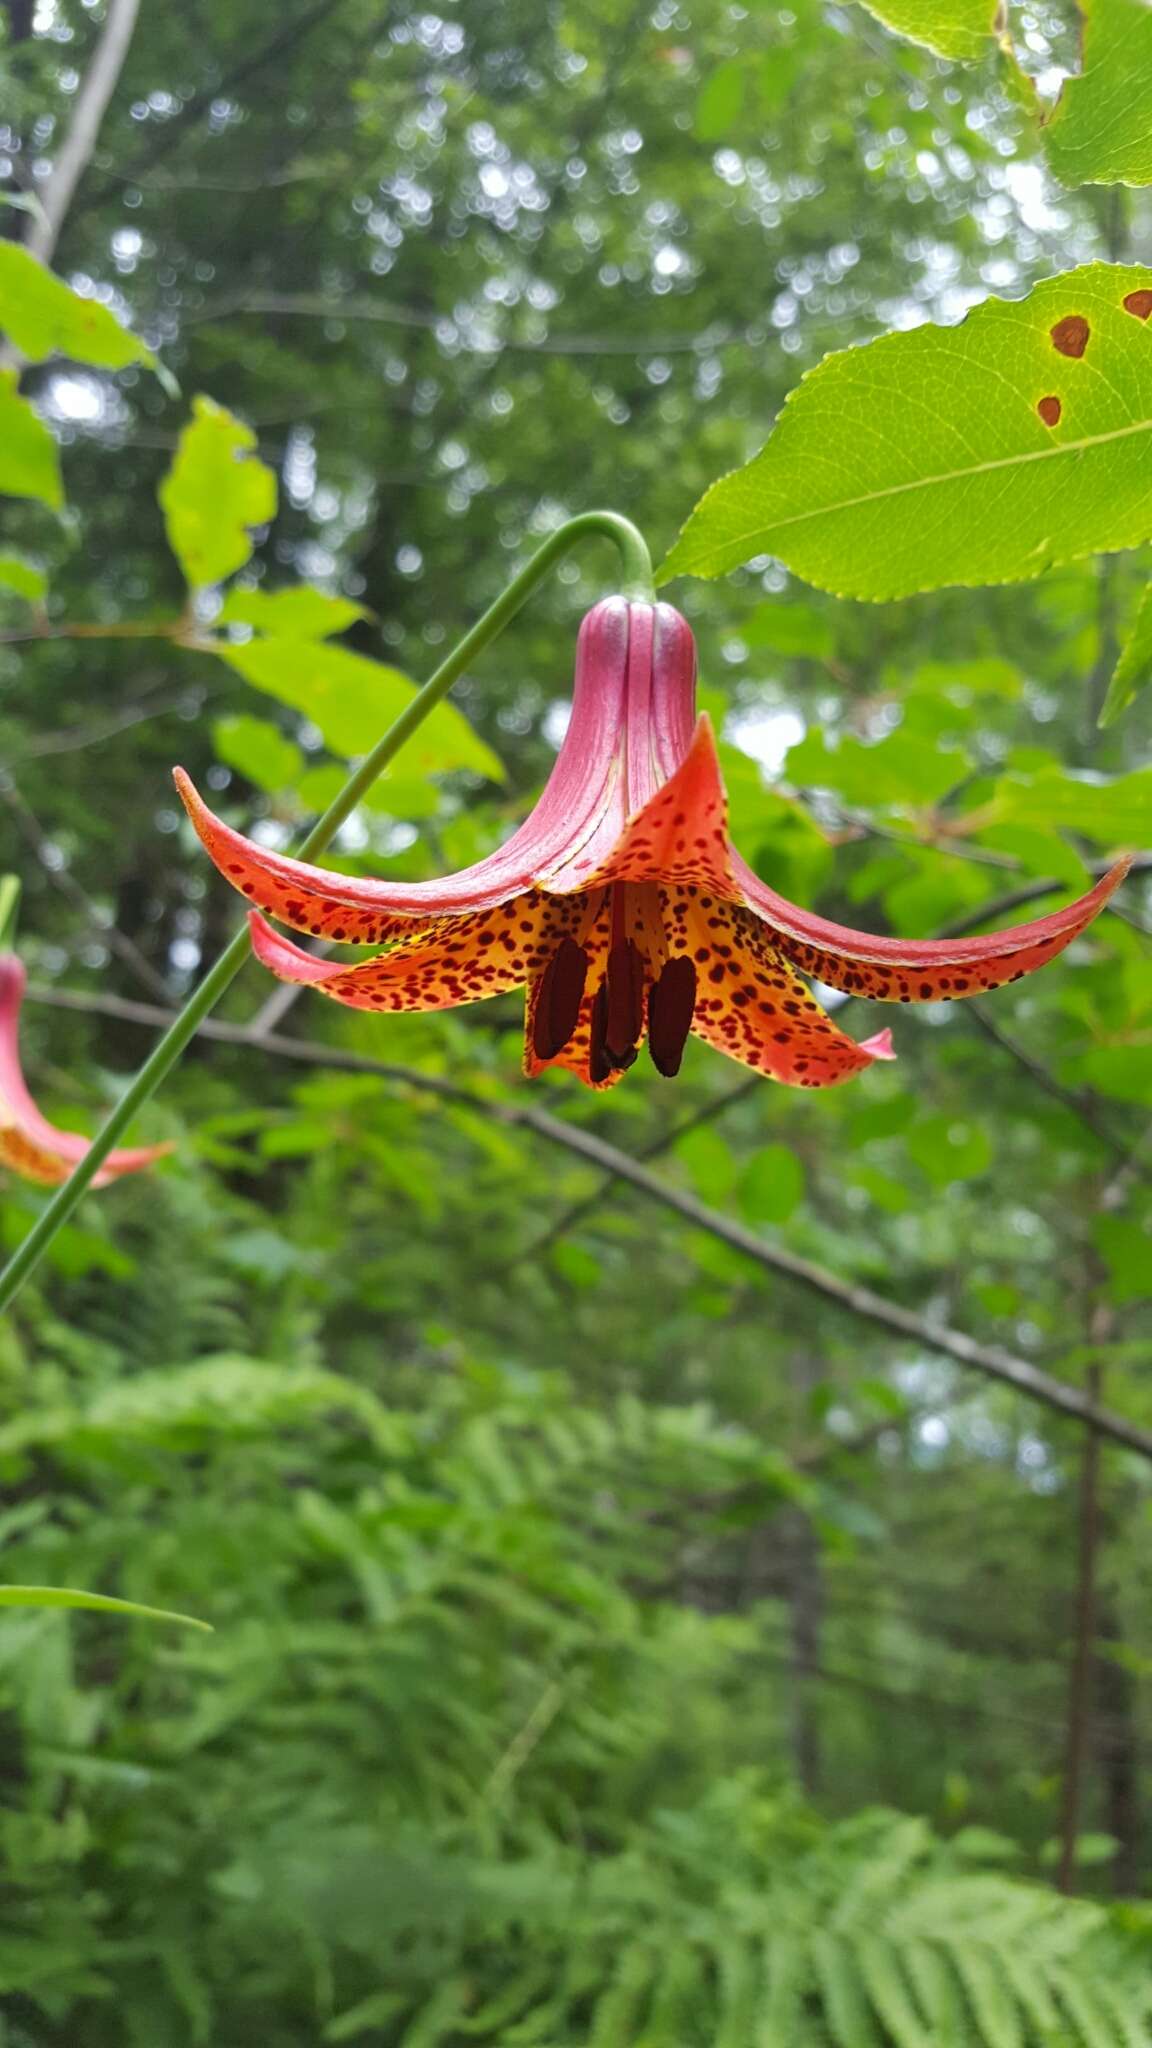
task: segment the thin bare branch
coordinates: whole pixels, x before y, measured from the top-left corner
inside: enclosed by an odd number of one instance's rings
[[[739,1222],[708,1208],[690,1193],[660,1179],[641,1163],[590,1131],[516,1102],[486,1096],[440,1076],[325,1044],[268,1033],[256,1037],[250,1029],[206,1019],[199,1028],[204,1037],[315,1066],[373,1075],[399,1086],[434,1095],[462,1109],[510,1127],[525,1129],[622,1181],[765,1270],[796,1284],[853,1316],[943,1355],[1152,1460],[1152,1433],[1098,1405],[1079,1388],[1059,1380],[1024,1359],[908,1309],[855,1282],[843,1280],[812,1261],[761,1238]],[[68,1009],[108,1015],[148,1025],[168,1026],[174,1013],[142,1004],[74,991],[37,987],[29,990],[29,999]]]
[[[91,159],[106,109],[123,67],[137,19],[139,0],[109,0],[104,26],[97,47],[79,89],[70,126],[46,182],[39,189],[40,212],[34,218],[25,243],[29,251],[42,263],[49,264],[78,183]]]

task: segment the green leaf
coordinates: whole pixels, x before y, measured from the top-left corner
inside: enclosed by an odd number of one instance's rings
[[[907,39],[931,49],[941,56],[962,61],[978,61],[988,54],[990,39],[995,35],[1000,0],[878,0],[861,0],[867,10],[886,26]]]
[[[164,514],[169,543],[191,588],[211,586],[244,565],[252,553],[250,529],[268,523],[276,511],[276,481],[273,472],[251,454],[257,444],[254,432],[212,400],[200,394],[193,400],[193,419],[182,431],[173,463],[160,484],[158,496]]]
[[[1114,724],[1152,677],[1152,584],[1145,589],[1134,621],[1120,653],[1098,721],[1101,728]]]
[[[1111,1214],[1098,1217],[1093,1227],[1094,1240],[1109,1269],[1110,1277],[1109,1295],[1119,1305],[1146,1299],[1149,1274],[1152,1269],[1152,1236],[1138,1221]]]
[[[138,337],[126,330],[107,307],[94,299],[80,296],[16,242],[0,240],[0,328],[28,361],[39,362],[58,353],[81,363],[114,369],[138,362],[156,369],[156,358]]]
[[[0,494],[37,499],[56,509],[64,502],[56,444],[49,430],[40,419],[29,402],[17,393],[19,371],[0,369]]]
[[[760,1148],[753,1156],[740,1179],[738,1192],[740,1208],[749,1221],[756,1223],[784,1223],[804,1199],[805,1179],[802,1164],[792,1149],[780,1144],[772,1144]]]
[[[367,616],[366,608],[346,598],[329,595],[308,585],[301,585],[273,592],[232,589],[225,598],[217,623],[247,623],[262,633],[304,640],[323,639],[341,632],[355,622]]]
[[[222,760],[262,790],[274,794],[296,786],[305,770],[305,758],[301,749],[269,721],[246,715],[238,715],[216,721],[213,727],[213,741],[217,753]]]
[[[993,1157],[992,1143],[983,1127],[941,1114],[925,1118],[913,1127],[905,1139],[909,1154],[936,1187],[942,1187],[978,1176],[986,1171]]]
[[[735,1178],[735,1162],[731,1148],[720,1134],[705,1124],[688,1132],[676,1144],[676,1155],[685,1165],[697,1193],[706,1203],[721,1206],[730,1196]]]
[[[835,650],[835,634],[832,619],[827,613],[810,604],[774,601],[760,605],[740,627],[740,636],[750,648],[763,649],[785,656],[831,657]]]
[[[6,552],[0,554],[0,585],[31,601],[41,599],[46,593],[48,587],[47,576],[39,565],[18,554]]]
[[[0,1606],[19,1607],[85,1609],[122,1614],[175,1623],[211,1633],[211,1625],[195,1617],[101,1594],[68,1588],[39,1586],[0,1585]]]
[[[1144,185],[1152,181],[1152,121],[1148,118],[1152,97],[1152,11],[1144,0],[1080,0],[1083,34],[1081,74],[1067,80],[1045,132],[1046,151],[1053,172],[1065,185],[1098,184]]]
[[[868,809],[894,807],[914,810],[934,804],[965,778],[971,764],[968,755],[899,731],[876,743],[866,743],[848,735],[832,748],[819,730],[814,729],[787,753],[786,770],[790,782],[800,787],[833,790],[849,803]]]
[[[254,687],[305,714],[318,728],[328,746],[343,757],[363,756],[410,703],[417,687],[402,672],[327,643],[269,637],[234,646],[218,641],[213,650]],[[495,780],[504,779],[501,763],[453,705],[439,705],[406,744],[402,757],[405,773],[438,774],[465,769]]]
[[[743,111],[748,73],[746,62],[741,58],[733,58],[721,63],[702,84],[697,100],[695,114],[695,132],[698,139],[707,142],[718,140],[734,126]]]
[[[987,300],[955,328],[919,327],[829,356],[791,393],[771,438],[750,463],[714,484],[693,512],[660,572],[661,582],[681,573],[715,577],[761,554],[775,555],[799,576],[841,595],[880,601],[955,584],[996,584],[1035,578],[1048,568],[1099,551],[1134,547],[1152,535],[1152,498],[1146,486],[1152,436],[1152,268],[1093,264],[1042,283],[1020,301]],[[1039,406],[1060,405],[1058,423],[1047,425]]]

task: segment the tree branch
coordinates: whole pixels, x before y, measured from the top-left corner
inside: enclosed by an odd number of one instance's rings
[[[962,1332],[904,1308],[860,1284],[844,1280],[802,1256],[761,1239],[743,1225],[706,1207],[691,1194],[659,1179],[641,1163],[588,1130],[564,1122],[543,1111],[488,1097],[439,1076],[330,1045],[233,1026],[208,1018],[198,1027],[200,1036],[320,1067],[376,1075],[397,1085],[428,1093],[504,1125],[529,1131],[636,1188],[641,1194],[722,1242],[763,1269],[790,1280],[855,1317],[938,1352],[1152,1460],[1152,1433],[1095,1403],[1087,1394],[998,1346],[981,1343]],[[28,999],[76,1011],[108,1015],[148,1025],[168,1026],[173,1013],[142,1004],[75,991],[34,987]]]
[[[26,248],[42,263],[49,264],[77,185],[92,156],[107,105],[118,80],[132,38],[140,0],[109,0],[103,31],[76,98],[72,121],[48,178],[38,192],[41,208],[26,237]]]
[[[1018,889],[988,901],[941,930],[937,937],[947,939],[967,934],[982,925],[1065,889],[1065,881],[1044,879],[1022,886]],[[1129,872],[1129,880],[1152,873],[1152,853],[1133,858]],[[1107,860],[1088,863],[1088,870],[1095,880],[1105,875],[1113,862]],[[1108,907],[1115,913],[1115,903]]]

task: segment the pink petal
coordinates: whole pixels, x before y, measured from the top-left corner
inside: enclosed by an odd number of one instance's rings
[[[0,955],[0,1159],[25,1177],[48,1184],[61,1183],[89,1151],[91,1141],[77,1134],[60,1130],[44,1118],[27,1090],[20,1063],[18,1037],[19,1017],[26,985],[24,964],[14,955]],[[97,1188],[125,1173],[140,1170],[173,1150],[171,1143],[154,1146],[114,1150],[103,1163],[92,1183]]]
[[[696,886],[729,900],[740,900],[727,834],[727,802],[710,719],[704,713],[697,722],[686,758],[624,827],[607,856],[596,865],[581,858],[552,880],[552,888],[589,888],[619,881],[656,882],[679,886]]]

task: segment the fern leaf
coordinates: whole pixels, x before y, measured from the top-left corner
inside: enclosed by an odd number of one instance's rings
[[[1152,2048],[1152,1976],[1142,1961],[1138,1977],[1097,1974],[1092,1988],[1115,2023],[1117,2048]]]
[[[1112,2018],[1108,2016],[1099,1986],[1079,1976],[1070,1967],[1058,1967],[1050,1974],[1061,2003],[1077,2030],[1075,2040],[1085,2048],[1118,2048],[1118,2035]]]
[[[902,1946],[903,1961],[929,2022],[929,2037],[933,2048],[969,2048],[972,2036],[959,1983],[946,1955],[928,1940],[913,1939]]]
[[[725,1943],[718,1956],[719,2002],[718,2024],[713,2038],[713,2048],[752,2048],[759,1981],[759,1958],[747,1941],[732,1940]]]
[[[881,2038],[873,2016],[871,2004],[853,1945],[843,1938],[820,1930],[812,1938],[812,1953],[827,2027],[835,2048],[881,2048]]]
[[[860,1856],[855,1873],[842,1887],[831,1923],[835,1928],[843,1928],[862,1918],[870,1928],[876,1925],[878,1903],[887,1901],[906,1883],[914,1867],[923,1857],[931,1839],[926,1823],[919,1818],[901,1817],[894,1824],[890,1823],[877,1838],[875,1826],[866,1853]]]
[[[503,2030],[520,2017],[529,2005],[552,1981],[554,1971],[551,1964],[537,1961],[517,1973],[480,2007],[467,2017],[458,2017],[455,2022],[456,2031],[460,2034],[503,2039]]]
[[[811,1978],[811,1959],[807,1943],[792,1931],[770,1934],[764,1952],[765,1996],[760,2010],[755,2038],[755,2048],[796,2048],[803,1998]]]
[[[999,1951],[971,1941],[957,1940],[952,1949],[953,1958],[973,2013],[981,2048],[1026,2048],[1019,2008]]]
[[[633,2048],[637,2029],[637,2018],[642,1999],[650,1986],[655,1958],[651,1950],[644,1944],[635,1941],[624,1950],[610,1983],[597,2002],[588,2048]]]
[[[863,1980],[876,2012],[896,2048],[924,2048],[925,2021],[909,1993],[908,1984],[901,1968],[901,1955],[892,1943],[880,1936],[857,1935],[854,1943]]]
[[[465,1979],[457,1978],[442,1984],[416,2017],[401,2038],[399,2048],[440,2048],[456,2030],[456,2024],[465,2005],[466,1985]]]
[[[1002,1966],[1014,1994],[1028,2021],[1045,2038],[1061,2026],[1061,2018],[1050,1988],[1050,1971],[1025,1948],[1017,1949],[1006,1948],[1001,1955]]]
[[[710,2038],[710,2033],[694,2024],[703,2002],[703,1965],[698,1951],[686,1942],[674,1946],[658,1966],[650,2005],[645,2024],[637,2039],[636,2048],[690,2048],[690,2044]]]
[[[373,1993],[332,2020],[325,2028],[323,2038],[325,2042],[340,2044],[355,2040],[372,2030],[376,2030],[402,2010],[408,2002],[402,1994],[391,1992]]]

